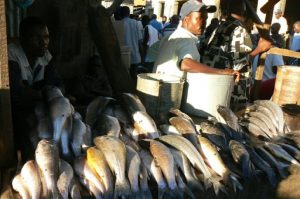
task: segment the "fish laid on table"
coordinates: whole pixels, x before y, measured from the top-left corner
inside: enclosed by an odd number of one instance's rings
[[[114,112],[114,117],[116,117],[119,121],[120,123],[125,124],[130,123],[130,117],[129,119],[128,115],[122,106],[118,105],[115,105]]]
[[[273,125],[276,129],[277,135],[280,135],[281,134],[278,129],[278,123],[275,117],[271,111],[267,108],[263,106],[257,106],[256,112],[260,113],[264,115],[269,118],[269,122],[270,120],[272,125],[273,123]]]
[[[207,162],[213,170],[215,172],[220,176],[222,177],[223,181],[228,182],[233,188],[235,192],[237,189],[242,190],[243,188],[242,186],[237,179],[226,166],[220,156],[216,148],[207,138],[198,135],[198,139],[201,145],[202,150]],[[222,190],[223,186],[218,189]]]
[[[130,115],[132,115],[136,112],[138,111],[147,112],[146,109],[137,95],[130,93],[122,93],[121,96],[122,101],[125,106],[124,107],[126,108]]]
[[[82,185],[88,190],[90,191],[88,192],[91,192],[96,199],[100,199],[104,198],[102,196],[102,192],[97,188],[95,184],[82,176],[78,178],[80,179],[79,180]]]
[[[139,186],[139,177],[141,164],[141,160],[138,153],[132,148],[130,146],[126,145],[126,167],[129,183],[130,181],[131,189],[131,198],[141,198],[141,194]]]
[[[299,150],[300,148],[300,131],[293,131],[291,132],[290,132],[284,135],[284,138],[293,145],[297,147]]]
[[[246,124],[246,126],[248,129],[248,130],[252,135],[257,137],[258,138],[266,140],[269,140],[273,137],[271,137],[255,124],[254,124],[250,122]]]
[[[232,112],[232,110],[224,106],[219,105],[217,108],[217,110],[220,116],[219,119],[220,122],[223,123],[223,126],[226,130],[230,136],[230,137],[234,139],[243,140],[245,136],[241,127],[239,124],[237,116]],[[225,125],[226,124],[228,125]]]
[[[197,150],[192,144],[192,143],[185,138],[181,136],[175,135],[165,135],[158,138],[161,141],[175,148],[183,153],[189,160],[194,167],[202,172],[204,177],[204,183],[206,188],[208,188],[211,184],[211,174],[208,169],[207,166],[204,161],[200,154]]]
[[[249,114],[250,116],[258,119],[265,123],[270,131],[272,132],[273,136],[277,136],[278,134],[278,133],[275,126],[273,124],[272,120],[264,114],[260,112],[250,112]]]
[[[184,195],[185,194],[189,197],[187,198],[195,199],[195,197],[191,190],[189,188],[185,183],[182,178],[178,170],[178,168],[175,168],[175,174],[176,182],[178,186],[178,188],[180,191],[179,196],[174,196],[177,198],[185,198]]]
[[[300,150],[293,146],[285,143],[276,143],[279,145],[287,152],[298,161],[300,161]]]
[[[19,193],[22,199],[31,199],[31,196],[28,189],[29,189],[29,184],[26,183],[24,179],[21,175],[22,174],[18,174],[13,178],[12,183],[12,185],[13,189]]]
[[[61,130],[61,136],[60,140],[61,148],[61,154],[62,158],[63,158],[69,161],[69,160],[71,161],[73,157],[73,155],[70,148],[70,143],[72,131],[72,126],[73,120],[72,116],[69,116],[66,120],[64,124],[62,129]]]
[[[115,137],[109,136],[101,136],[94,138],[94,143],[98,149],[100,149],[103,153],[108,164],[112,172],[115,174],[116,178],[115,186],[114,190],[114,194],[116,197],[121,196],[128,196],[130,193],[130,186],[127,179],[125,174],[126,162],[126,148],[124,143],[119,139]]]
[[[152,199],[152,195],[149,187],[148,180],[148,172],[146,167],[143,163],[141,158],[141,165],[139,177],[139,182],[141,194],[141,198],[146,199]]]
[[[192,118],[178,109],[176,108],[172,108],[168,111],[171,113],[173,113],[173,114],[183,118],[187,120],[192,124],[196,131],[197,131],[196,128],[196,126]]]
[[[253,179],[254,176],[255,178],[256,172],[256,171],[250,159],[250,156],[244,145],[237,141],[233,140],[232,139],[229,143],[229,147],[233,158],[236,163],[240,165],[244,177],[249,179]]]
[[[36,117],[38,122],[37,126],[38,136],[41,139],[51,139],[53,135],[51,132],[53,131],[50,117],[45,103],[37,103],[34,110],[35,114]]]
[[[218,147],[223,150],[226,151],[228,150],[228,145],[226,136],[222,129],[222,128],[219,123],[215,124],[212,123],[208,121],[204,121],[199,124],[201,132],[201,136],[202,135],[207,138],[212,142]]]
[[[146,112],[138,111],[134,113],[132,117],[134,122],[134,126],[138,134],[139,139],[147,138],[152,139],[159,137],[159,135],[157,127],[154,121]]]
[[[79,177],[80,181],[85,183],[84,186],[87,186],[85,181],[81,181],[84,180],[88,180],[86,181],[91,183],[90,184],[94,185],[95,188],[101,192],[101,195],[105,195],[106,194],[106,190],[104,185],[102,183],[101,179],[93,168],[90,167],[85,157],[79,157],[74,160],[73,167],[75,172]],[[89,190],[92,191],[94,194],[93,190]]]
[[[45,182],[47,186],[47,193],[51,195],[50,196],[54,198],[58,198],[60,194],[57,188],[56,183],[58,178],[59,166],[59,161],[60,163],[58,148],[55,142],[43,139],[39,143],[35,151],[35,158],[36,162],[40,169],[44,178]]]
[[[181,135],[178,131],[173,125],[163,124],[159,126],[159,127],[163,134],[168,135],[170,134]]]
[[[74,178],[73,177],[70,183],[69,189],[70,197],[73,199],[81,199],[81,187],[77,179],[76,177],[76,179]]]
[[[34,160],[29,160],[31,161],[27,161],[23,166],[21,170],[21,175],[23,178],[26,184],[29,185],[28,188],[29,193],[31,198],[34,199],[39,199],[41,195],[42,190],[41,189],[41,182],[39,174],[39,169],[36,164]]]
[[[96,171],[104,185],[106,190],[106,195],[108,196],[112,196],[113,194],[113,185],[114,187],[113,181],[113,177],[108,165],[108,164],[103,153],[98,149],[95,147],[92,147],[88,148],[86,153],[87,155],[87,162],[90,167]]]
[[[189,161],[185,155],[180,151],[177,150],[172,147],[169,148],[174,158],[175,162],[177,166],[181,171],[183,173],[187,183],[187,185],[191,190],[200,191],[198,190],[203,191],[203,187],[199,181],[195,177],[192,172],[192,167]]]
[[[156,166],[156,165],[152,156],[148,151],[142,150],[139,153],[140,156],[144,167],[146,167],[149,173],[152,175],[156,182],[158,187],[158,199],[162,199],[166,191],[167,187],[167,183],[164,178],[160,167]]]
[[[262,130],[262,131],[266,136],[266,137],[270,138],[274,137],[273,133],[270,130],[266,124],[262,121],[254,117],[251,117],[247,120],[249,120],[249,122],[255,125],[260,129]]]
[[[141,146],[140,148],[139,144],[126,134],[122,133],[120,137],[120,141],[121,139],[123,143],[124,141],[124,144],[129,146],[133,148],[134,150],[138,152],[139,151],[141,150]]]
[[[72,179],[73,179],[74,174],[73,169],[71,165],[65,161],[61,159],[60,161],[59,172],[59,176],[57,182],[57,186],[60,193],[63,199],[68,199],[69,197],[69,191]]]

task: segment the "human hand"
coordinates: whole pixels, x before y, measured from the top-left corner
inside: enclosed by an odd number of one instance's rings
[[[272,42],[267,40],[263,38],[260,38],[258,44],[258,46],[257,47],[260,53],[264,52],[270,49],[272,45]]]
[[[223,70],[224,72],[224,74],[234,75],[235,79],[235,83],[238,83],[240,80],[240,72],[238,71],[236,71],[232,69],[227,68]]]

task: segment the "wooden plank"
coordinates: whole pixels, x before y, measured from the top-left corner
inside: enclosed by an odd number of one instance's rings
[[[276,48],[272,48],[266,53],[271,54],[280,55],[290,57],[296,58],[300,58],[300,52],[298,52],[286,49]]]
[[[9,80],[8,66],[7,53],[7,44],[6,27],[5,6],[4,1],[0,1],[0,167],[6,167],[12,164],[15,156],[14,155],[13,132],[12,126],[11,107],[10,99]]]

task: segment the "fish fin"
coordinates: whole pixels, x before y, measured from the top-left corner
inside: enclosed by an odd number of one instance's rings
[[[220,191],[225,192],[223,193],[227,193],[227,192],[223,184],[216,178],[212,178],[211,180],[216,197],[217,196],[218,196]]]
[[[236,194],[237,190],[243,190],[243,187],[235,176],[231,174],[230,173],[227,180],[229,181],[229,185],[230,185]]]
[[[122,182],[118,180],[116,180],[114,195],[114,198],[118,198],[120,196],[128,196],[130,193],[130,186],[127,180],[125,178],[124,182]]]
[[[195,195],[193,193],[189,187],[187,186],[185,186],[183,190],[184,194],[185,192],[188,197],[187,198],[196,199]],[[183,197],[185,198],[187,197]]]
[[[147,189],[143,191],[140,191],[140,198],[145,199],[152,199],[153,198],[152,195],[151,191],[148,189]]]
[[[184,199],[184,196],[183,191],[181,191],[179,187],[175,187],[177,188],[170,190],[172,189],[167,188],[165,193],[165,197],[163,198],[169,198],[180,199]]]

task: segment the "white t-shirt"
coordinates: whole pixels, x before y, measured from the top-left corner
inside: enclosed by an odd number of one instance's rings
[[[196,61],[200,62],[200,55],[196,45],[198,41],[197,37],[187,30],[179,26],[174,32],[174,33],[169,36],[163,37],[163,39],[153,45],[150,49],[150,53],[156,57],[153,72],[157,73],[161,73],[181,77],[185,77],[185,72],[180,69],[180,65],[181,61],[185,58],[190,58]]]

